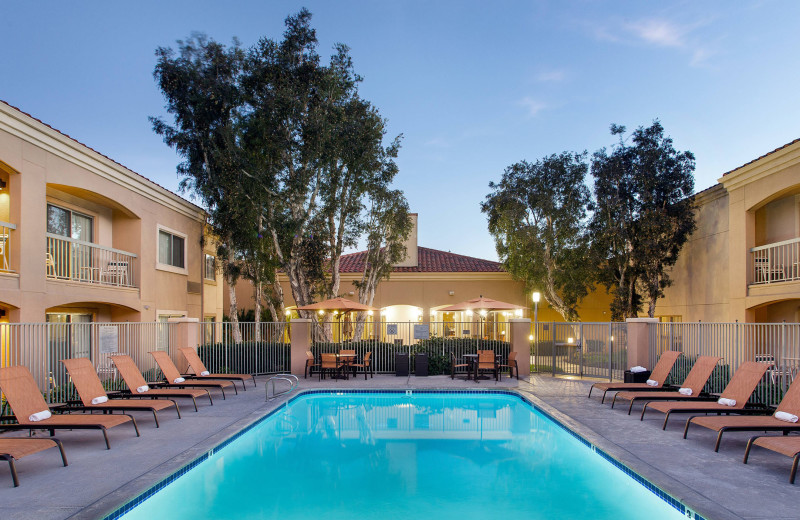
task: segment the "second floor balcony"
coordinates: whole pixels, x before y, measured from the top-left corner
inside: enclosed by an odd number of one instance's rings
[[[132,253],[54,234],[47,232],[46,274],[48,278],[52,279],[73,281],[97,285],[137,288],[137,282],[135,278],[137,255]]]
[[[752,248],[750,251],[752,260],[752,273],[751,284],[758,285],[800,280],[800,237]]]

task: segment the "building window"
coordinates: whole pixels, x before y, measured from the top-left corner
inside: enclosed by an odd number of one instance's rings
[[[216,280],[215,258],[213,255],[205,254],[204,278],[210,280]]]
[[[184,246],[185,242],[184,238],[163,230],[159,230],[159,245],[158,260],[160,264],[168,265],[182,269],[185,268]]]
[[[47,232],[53,234],[87,242],[91,242],[93,238],[93,217],[79,213],[57,206],[51,204],[47,204]]]

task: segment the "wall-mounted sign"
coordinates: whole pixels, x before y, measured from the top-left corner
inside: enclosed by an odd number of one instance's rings
[[[430,335],[429,325],[425,324],[414,324],[414,339],[429,339]]]
[[[113,354],[118,352],[118,328],[115,326],[98,326],[99,348],[99,352],[102,354]]]
[[[387,324],[387,335],[397,335],[398,333],[398,329],[397,324]]]
[[[462,335],[466,335],[467,336],[471,334],[471,331],[468,329],[462,329]]]

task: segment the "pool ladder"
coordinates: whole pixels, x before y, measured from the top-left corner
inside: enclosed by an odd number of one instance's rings
[[[266,395],[267,401],[271,401],[282,395],[291,393],[296,388],[299,383],[299,379],[293,374],[278,374],[269,378],[266,385]],[[277,392],[275,386],[277,381],[284,381],[289,383],[291,387]],[[272,395],[270,398],[270,386],[272,389]]]

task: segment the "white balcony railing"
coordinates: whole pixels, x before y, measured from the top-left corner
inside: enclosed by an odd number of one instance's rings
[[[134,277],[135,271],[136,254],[102,246],[96,244],[47,233],[46,273],[48,278],[75,281],[94,284],[138,288]]]
[[[0,221],[0,272],[15,272],[11,265],[10,248],[10,239],[12,231],[16,230],[16,225],[4,221]]]
[[[751,249],[753,271],[751,284],[766,284],[796,280],[800,280],[800,237],[788,240],[757,247]]]

